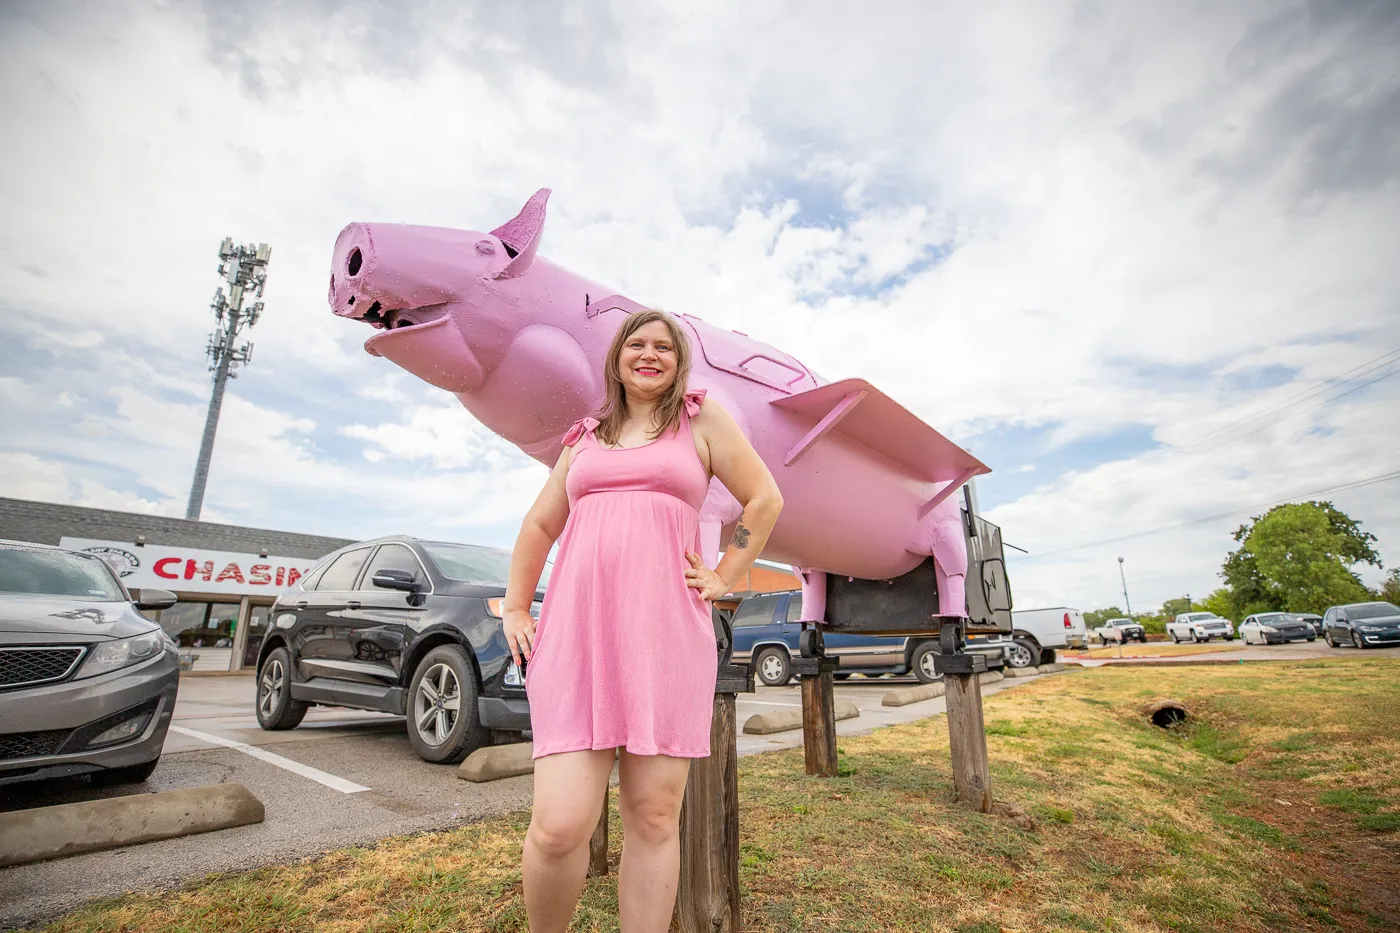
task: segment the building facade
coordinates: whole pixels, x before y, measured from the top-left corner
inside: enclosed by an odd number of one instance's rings
[[[236,671],[253,665],[269,623],[268,611],[277,594],[305,574],[320,558],[353,540],[7,498],[0,498],[0,539],[60,546],[100,554],[135,595],[148,586],[175,592],[180,601],[170,609],[148,613],[180,646],[182,654],[194,654],[194,671]]]

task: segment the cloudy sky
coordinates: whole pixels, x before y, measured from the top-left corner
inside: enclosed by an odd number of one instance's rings
[[[1124,556],[1135,610],[1213,588],[1234,527],[1267,504],[1320,491],[1378,535],[1387,563],[1400,562],[1400,477],[1400,443],[1400,351],[1400,8],[1392,3],[885,3],[692,3],[90,2],[6,2],[0,3],[0,495],[182,516],[210,388],[204,354],[220,239],[270,242],[274,251],[253,364],[229,387],[204,514],[210,520],[352,537],[402,531],[508,546],[546,471],[482,428],[449,396],[362,352],[365,329],[328,313],[325,285],[334,235],[350,220],[396,221],[488,230],[509,218],[537,187],[554,188],[542,254],[641,301],[693,314],[784,348],[827,377],[864,376],[995,467],[979,486],[983,509],[1027,555],[1010,563],[1018,607],[1119,603],[1118,557]]]

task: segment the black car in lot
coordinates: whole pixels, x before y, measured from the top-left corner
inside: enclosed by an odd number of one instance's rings
[[[1325,611],[1323,626],[1324,639],[1332,647],[1348,645],[1358,648],[1379,647],[1389,645],[1400,645],[1400,608],[1388,602],[1364,602],[1330,607]]]
[[[512,553],[502,549],[391,536],[346,546],[323,559],[299,584],[279,596],[271,611],[272,622],[257,659],[256,702],[258,723],[269,731],[296,727],[312,704],[351,707],[405,715],[410,742],[423,760],[453,764],[491,740],[493,732],[526,732],[531,727],[522,671],[514,663],[502,631],[502,607]],[[538,616],[550,569],[547,564],[531,611]]]

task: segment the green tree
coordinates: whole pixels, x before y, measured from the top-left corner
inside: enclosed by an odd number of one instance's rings
[[[1097,627],[1110,619],[1121,618],[1127,618],[1126,614],[1115,605],[1105,609],[1089,611],[1084,613],[1084,619],[1088,628]]]
[[[1377,594],[1380,599],[1400,606],[1400,568],[1392,568],[1378,589]]]
[[[1187,612],[1202,609],[1199,600],[1190,600],[1189,597],[1184,596],[1178,598],[1168,599],[1163,604],[1159,614],[1172,621],[1176,615]]]
[[[1199,606],[1223,618],[1239,622],[1247,613],[1241,614],[1232,592],[1228,587],[1217,588],[1200,602]]]
[[[1264,611],[1315,612],[1330,605],[1367,599],[1368,591],[1351,568],[1360,562],[1382,566],[1373,545],[1376,537],[1361,530],[1359,524],[1327,502],[1308,502],[1277,506],[1237,530],[1234,536],[1240,547],[1228,555],[1221,570],[1236,611],[1243,615]]]

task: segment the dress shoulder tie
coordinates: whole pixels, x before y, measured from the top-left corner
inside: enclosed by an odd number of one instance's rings
[[[586,417],[575,422],[564,437],[562,442],[565,447],[573,447],[585,433],[593,433],[600,423],[594,417]]]
[[[685,409],[688,416],[692,418],[698,415],[701,409],[701,404],[707,393],[707,389],[699,389],[697,390],[687,391],[684,396]]]

